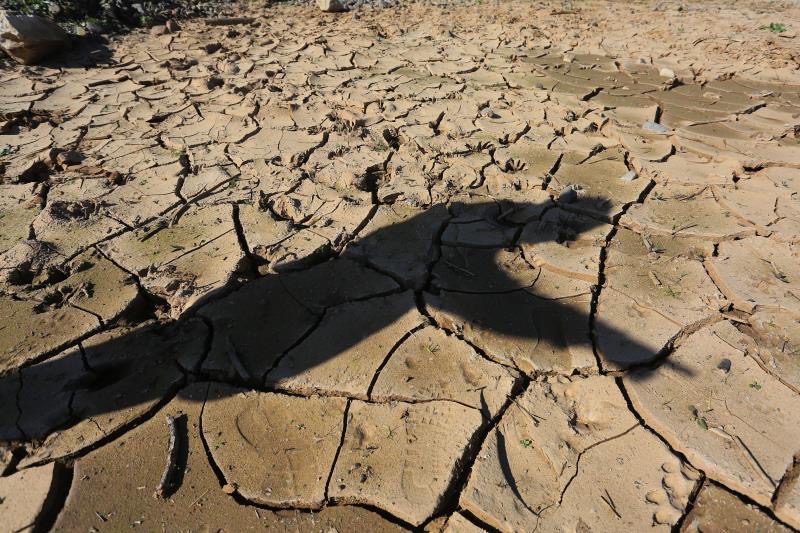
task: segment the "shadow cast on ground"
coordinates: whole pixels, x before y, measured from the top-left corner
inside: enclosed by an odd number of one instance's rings
[[[582,241],[582,236],[605,223],[548,205],[516,205],[515,210],[550,213],[524,225],[505,223],[497,203],[462,205],[437,205],[403,222],[359,236],[337,257],[295,271],[290,264],[283,272],[265,275],[234,290],[220,289],[167,325],[153,323],[101,333],[58,355],[0,377],[0,397],[16,399],[16,408],[5,409],[0,424],[0,441],[57,439],[83,424],[93,424],[94,435],[82,445],[29,458],[34,463],[83,453],[98,443],[105,442],[152,413],[192,381],[219,381],[266,391],[343,396],[371,401],[377,378],[396,348],[413,333],[431,324],[469,343],[478,353],[520,376],[547,373],[596,373],[598,364],[591,337],[591,294],[552,297],[543,275],[548,272],[529,263],[523,251],[554,243],[565,250],[581,246],[600,246]],[[442,246],[445,227],[475,225],[476,229],[492,235],[510,235],[510,242],[484,247]],[[641,363],[651,362],[660,355],[617,332],[630,351],[642,353]],[[413,242],[420,228],[435,229],[436,242]],[[438,357],[449,357],[445,351],[430,351]],[[459,256],[468,262],[457,265]]]

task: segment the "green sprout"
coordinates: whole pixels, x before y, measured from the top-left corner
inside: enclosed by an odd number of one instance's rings
[[[768,25],[763,26],[759,29],[768,30],[774,33],[782,33],[786,31],[786,26],[782,23],[772,22]]]
[[[698,409],[693,405],[689,405],[688,408],[692,415],[693,419],[697,424],[700,427],[704,430],[708,430],[708,425],[707,421],[704,417],[700,416]]]

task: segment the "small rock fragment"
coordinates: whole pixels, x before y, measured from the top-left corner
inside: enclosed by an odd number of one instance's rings
[[[660,69],[659,74],[661,77],[670,78],[675,78],[676,76],[673,70],[665,67]]]
[[[578,193],[572,185],[568,185],[560,192],[559,197],[559,202],[566,204],[573,203],[578,200]]]
[[[669,132],[669,129],[662,125],[655,122],[649,121],[645,121],[642,128],[649,131],[656,133],[664,134]]]
[[[14,450],[10,447],[6,445],[0,445],[0,476],[4,475],[9,470],[11,465],[14,460]]]
[[[217,42],[213,42],[211,43],[207,43],[207,44],[203,46],[203,50],[207,52],[208,54],[212,54],[222,48],[221,44]]]
[[[782,481],[775,503],[775,512],[778,517],[794,528],[800,528],[800,457],[796,456],[792,468]]]
[[[63,166],[68,166],[80,164],[84,160],[84,156],[78,152],[73,150],[69,150],[67,151],[61,152],[55,157],[58,163]]]

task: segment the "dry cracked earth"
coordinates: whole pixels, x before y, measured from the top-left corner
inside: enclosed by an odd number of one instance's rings
[[[0,522],[3,531],[239,531],[265,529],[299,531],[790,531],[800,524],[800,50],[792,28],[800,28],[800,8],[773,4],[582,3],[573,7],[524,1],[446,6],[415,4],[329,15],[305,5],[242,6],[252,21],[186,22],[182,31],[161,36],[137,31],[102,46],[82,47],[45,66],[0,69]],[[779,35],[763,27],[778,19],[787,26]]]

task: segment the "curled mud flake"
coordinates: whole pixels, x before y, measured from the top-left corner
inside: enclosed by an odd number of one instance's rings
[[[162,499],[166,498],[170,491],[173,490],[173,480],[177,466],[176,462],[179,451],[178,449],[177,434],[175,418],[170,415],[165,415],[166,422],[169,434],[169,440],[167,450],[167,459],[165,467],[159,482],[154,493],[154,497]]]
[[[797,529],[800,524],[800,481],[800,461],[796,455],[793,465],[787,471],[781,482],[775,501],[775,511],[777,516],[786,523]]]
[[[476,525],[462,514],[457,512],[447,518],[441,530],[444,533],[479,533],[484,530]]]

